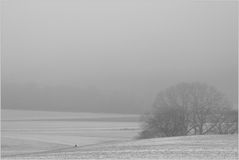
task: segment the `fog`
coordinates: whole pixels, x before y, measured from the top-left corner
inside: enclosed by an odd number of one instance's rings
[[[2,5],[2,21],[1,25],[2,33],[2,108],[47,110],[106,112],[139,113],[150,110],[157,92],[179,82],[190,82],[194,81],[206,83],[214,86],[226,94],[233,103],[237,105],[237,77],[238,26],[238,2],[234,1],[166,0],[123,0],[119,1],[113,0],[12,0],[3,0]]]

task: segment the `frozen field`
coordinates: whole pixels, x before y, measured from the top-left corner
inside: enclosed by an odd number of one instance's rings
[[[116,159],[130,159],[135,160],[144,159],[167,160],[238,160],[237,145],[237,135],[231,135],[229,136],[198,136],[184,137],[166,138],[142,140],[138,140],[123,142],[115,142],[95,145],[75,148],[70,147],[63,149],[57,149],[53,151],[47,152],[36,153],[7,157],[3,159],[16,159],[20,160],[24,159],[29,160],[45,159],[58,160],[66,160],[70,159],[74,160],[81,159],[107,159],[111,160]]]
[[[47,159],[57,160],[64,159],[126,159],[168,159],[173,160],[180,159],[185,160],[192,159],[221,160],[223,159],[234,160],[238,159],[237,153],[238,145],[237,135],[209,136],[196,136],[184,137],[164,138],[141,140],[132,139],[137,135],[139,126],[137,122],[138,116],[134,115],[104,114],[80,113],[67,113],[45,112],[23,111],[14,111],[8,110],[2,112],[2,151],[2,159],[28,159],[26,160]],[[75,148],[73,144],[77,144],[80,146]]]
[[[1,144],[2,149],[1,151],[2,157],[17,155],[36,152],[49,151],[60,149],[70,148],[77,144],[81,146],[103,143],[122,141],[131,139],[137,135],[138,129],[138,115],[102,114],[104,113],[68,113],[54,112],[32,111],[3,110],[2,110],[1,133]]]

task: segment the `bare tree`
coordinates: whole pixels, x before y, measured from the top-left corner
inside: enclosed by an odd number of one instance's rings
[[[235,120],[233,120],[233,124],[232,123],[227,123],[230,116],[226,114],[231,111],[231,105],[223,94],[213,87],[200,83],[182,83],[171,87],[159,93],[155,100],[154,107],[151,113],[144,115],[143,124],[143,130],[140,134],[140,138],[147,138],[167,136],[177,136],[195,134],[199,134],[199,135],[212,133],[216,133],[220,134],[227,132],[233,126],[234,126]],[[227,130],[225,126],[227,126]]]
[[[217,123],[213,123],[215,126],[211,131],[215,133],[222,134],[231,134],[238,133],[238,111],[236,110],[225,110],[222,112],[217,114],[218,117],[219,115],[219,118],[217,118]]]

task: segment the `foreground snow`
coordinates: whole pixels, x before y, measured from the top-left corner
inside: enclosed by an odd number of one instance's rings
[[[238,146],[237,135],[230,135],[216,136],[213,135],[209,136],[195,136],[183,137],[163,138],[140,140],[135,140],[124,142],[118,142],[106,143],[95,145],[79,147],[77,148],[71,147],[60,150],[56,150],[38,153],[26,154],[8,157],[1,157],[4,159],[33,160],[40,159],[61,160],[76,159],[117,159],[150,159],[165,160],[169,159],[172,160],[181,159],[186,160],[193,159],[197,160],[201,159],[206,160],[221,160],[225,159],[230,160],[234,160],[238,159],[238,152],[237,154]]]

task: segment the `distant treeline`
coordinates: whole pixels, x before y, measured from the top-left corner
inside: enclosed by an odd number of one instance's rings
[[[93,87],[85,88],[66,86],[45,86],[41,87],[36,85],[32,85],[28,84],[24,85],[8,84],[4,84],[2,87],[2,108],[9,109],[20,109],[39,110],[76,111],[83,112],[81,111],[92,112],[103,112],[126,113],[141,113],[144,108],[148,102],[147,101],[147,97],[142,98],[135,95],[120,91],[116,91],[108,92],[99,90]]]

